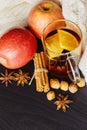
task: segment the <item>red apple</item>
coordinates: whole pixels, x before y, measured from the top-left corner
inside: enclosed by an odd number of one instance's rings
[[[33,57],[36,51],[37,47],[37,42],[35,37],[29,30],[25,29],[19,29],[15,28],[17,29],[13,29],[8,32],[1,37],[0,42],[0,63],[4,66],[8,68],[13,69],[19,68],[25,65],[31,60],[32,60]]]
[[[60,19],[64,19],[64,18],[62,14],[62,10],[61,6],[56,3],[52,1],[43,1],[39,3],[32,8],[28,16],[28,23],[30,27],[34,32],[38,38],[42,38],[41,37],[43,30],[46,26],[46,25],[55,20]]]

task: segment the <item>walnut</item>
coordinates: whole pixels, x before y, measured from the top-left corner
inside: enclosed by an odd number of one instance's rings
[[[69,86],[68,82],[64,81],[61,81],[60,85],[60,89],[64,91],[68,91]]]
[[[77,83],[78,87],[84,87],[85,85],[85,79],[84,78],[80,78],[80,81]]]
[[[54,89],[59,89],[60,85],[60,83],[58,79],[50,79],[50,87]]]
[[[53,91],[49,91],[47,94],[47,99],[50,101],[54,99],[55,97],[55,92]]]
[[[78,90],[78,86],[76,84],[72,83],[69,85],[69,91],[72,93],[76,93]]]

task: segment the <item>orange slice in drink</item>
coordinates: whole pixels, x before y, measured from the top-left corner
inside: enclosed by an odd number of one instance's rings
[[[59,37],[57,32],[56,34],[52,34],[54,35],[48,37],[45,41],[45,44],[50,58],[54,58],[54,57],[58,56],[58,54],[62,53],[63,49],[64,48],[61,48],[59,41]]]
[[[61,48],[62,48],[66,50],[71,51],[75,49],[78,45],[79,43],[75,36],[69,32],[65,30],[58,30],[59,41]]]

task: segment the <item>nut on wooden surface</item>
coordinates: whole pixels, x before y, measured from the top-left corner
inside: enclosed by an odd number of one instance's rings
[[[54,89],[59,89],[60,87],[60,83],[58,79],[50,79],[50,87]]]
[[[69,85],[69,91],[74,94],[75,93],[78,91],[78,86],[76,84],[72,83]]]
[[[55,97],[55,92],[53,91],[49,91],[47,94],[47,99],[50,101],[54,99]]]
[[[61,81],[60,85],[60,89],[64,91],[68,91],[69,86],[68,82],[64,81]]]
[[[84,78],[80,78],[80,81],[77,83],[78,87],[84,87],[85,85],[85,79]]]

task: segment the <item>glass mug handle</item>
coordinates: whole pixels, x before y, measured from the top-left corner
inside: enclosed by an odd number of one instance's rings
[[[80,72],[78,66],[77,66],[75,61],[73,57],[67,57],[66,64],[68,77],[69,77],[71,81],[75,83],[79,82],[80,76]]]

